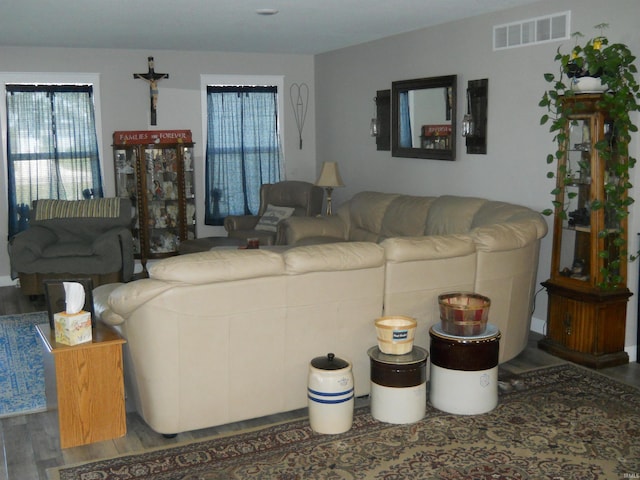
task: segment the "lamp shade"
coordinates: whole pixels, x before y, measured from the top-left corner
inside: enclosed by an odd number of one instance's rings
[[[344,186],[344,184],[339,173],[338,166],[336,162],[328,162],[324,161],[321,172],[316,182],[316,186],[327,187],[340,187]]]

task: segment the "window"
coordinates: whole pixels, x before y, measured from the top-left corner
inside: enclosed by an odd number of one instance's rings
[[[281,153],[278,124],[278,86],[207,86],[207,121],[206,132],[207,138],[205,176],[205,225],[222,225],[226,215],[238,215],[257,214],[260,204],[259,192],[261,184],[278,182],[281,178]]]
[[[93,100],[93,87],[89,85],[50,85],[6,84],[7,157],[9,220],[9,238],[28,227],[28,213],[33,200],[48,198],[72,200],[102,195],[102,186]]]

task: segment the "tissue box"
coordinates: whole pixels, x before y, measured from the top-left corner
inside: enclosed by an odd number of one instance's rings
[[[62,312],[54,314],[55,332],[56,342],[71,346],[91,341],[92,339],[91,316],[90,312],[81,311],[74,314],[69,314]]]

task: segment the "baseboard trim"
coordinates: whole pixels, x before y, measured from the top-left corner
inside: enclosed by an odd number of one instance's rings
[[[18,281],[17,279],[13,279],[9,276],[0,276],[0,286],[16,286],[18,285]]]

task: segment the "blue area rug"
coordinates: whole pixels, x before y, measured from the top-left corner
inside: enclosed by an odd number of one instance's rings
[[[48,322],[48,316],[46,312],[37,312],[28,314],[0,316],[0,417],[30,413],[46,410],[46,404],[43,357],[42,347],[34,325]]]

